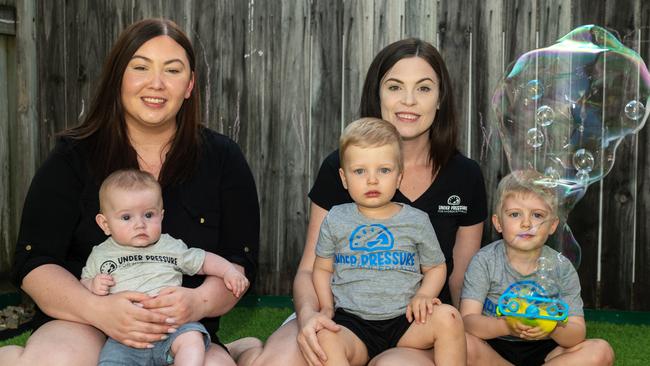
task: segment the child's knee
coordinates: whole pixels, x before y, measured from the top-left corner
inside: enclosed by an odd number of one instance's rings
[[[444,304],[434,306],[434,310],[431,319],[433,324],[437,327],[444,327],[446,331],[460,331],[464,332],[464,329],[462,317],[459,312],[456,308],[450,305]]]
[[[174,354],[180,349],[186,347],[200,347],[205,348],[204,336],[201,332],[197,331],[189,331],[180,335],[173,341],[172,346],[172,350]]]

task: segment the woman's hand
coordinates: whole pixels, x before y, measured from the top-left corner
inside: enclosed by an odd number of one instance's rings
[[[197,321],[203,318],[204,314],[201,310],[201,297],[198,289],[193,289],[181,287],[166,287],[160,291],[156,297],[146,300],[142,302],[143,307],[157,313],[165,315],[170,324],[181,325],[193,321]]]
[[[313,315],[301,322],[298,322],[299,326],[299,332],[297,337],[297,341],[301,352],[304,358],[310,366],[322,366],[327,359],[326,355],[319,343],[316,333],[322,329],[327,329],[334,332],[338,332],[341,328],[331,318],[333,314],[324,314],[320,312],[314,312]]]
[[[441,301],[437,298],[433,298],[425,295],[416,293],[411,300],[407,307],[406,316],[408,321],[411,322],[416,321],[416,323],[425,323],[429,315],[433,313],[433,307],[436,305],[440,305]]]
[[[150,348],[154,342],[166,338],[167,334],[176,331],[174,327],[166,323],[166,316],[143,308],[140,303],[151,298],[143,293],[126,291],[111,295],[98,297],[98,310],[92,324],[101,330],[108,336],[128,346],[136,348]]]

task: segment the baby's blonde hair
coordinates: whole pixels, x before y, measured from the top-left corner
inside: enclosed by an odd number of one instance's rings
[[[135,169],[125,169],[116,171],[109,175],[103,182],[100,187],[99,194],[100,208],[100,212],[104,212],[110,190],[115,189],[120,189],[129,191],[133,191],[150,189],[156,191],[160,197],[162,194],[160,185],[157,181],[150,173]]]
[[[378,147],[389,145],[395,145],[397,154],[398,168],[401,173],[403,170],[402,142],[399,132],[391,123],[381,119],[372,117],[365,117],[357,120],[349,124],[344,130],[339,141],[339,155],[341,168],[344,164],[344,158],[346,150],[351,146],[355,146],[363,148]]]
[[[531,194],[537,196],[547,204],[551,210],[552,215],[557,216],[558,202],[558,198],[556,188],[549,186],[545,179],[544,175],[534,170],[516,170],[502,178],[497,187],[497,195],[498,199],[495,201],[494,214],[500,215],[505,199],[512,194],[517,194],[526,195]]]

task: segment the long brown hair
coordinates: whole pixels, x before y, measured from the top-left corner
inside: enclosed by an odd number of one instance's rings
[[[458,150],[458,124],[448,70],[441,56],[435,47],[428,43],[416,38],[410,38],[395,42],[387,46],[376,55],[370,66],[365,79],[360,104],[360,116],[382,118],[381,112],[380,87],[384,75],[401,59],[413,57],[420,57],[429,63],[440,79],[439,92],[439,107],[429,132],[429,140],[430,146],[429,157],[434,173],[446,164],[449,160]]]
[[[145,19],[132,24],[121,33],[110,52],[102,70],[100,79],[87,115],[80,125],[62,132],[61,135],[80,140],[89,140],[91,145],[90,168],[96,180],[100,182],[114,171],[121,169],[138,169],[137,153],[129,141],[121,97],[121,89],[124,72],[133,55],[144,43],[153,38],[164,35],[170,37],[185,50],[192,72],[197,80],[195,55],[191,42],[181,29],[172,21],[164,19]],[[200,123],[200,97],[199,88],[195,86],[189,98],[184,101],[176,117],[177,129],[159,176],[159,180],[162,186],[180,182],[191,174],[198,161],[200,139],[199,135]]]

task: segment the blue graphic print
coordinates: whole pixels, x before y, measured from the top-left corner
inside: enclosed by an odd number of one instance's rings
[[[365,251],[370,252],[382,250],[389,250],[393,248],[394,244],[394,238],[390,230],[383,225],[379,224],[372,224],[368,225],[359,225],[352,233],[349,238],[349,243],[351,251]]]

